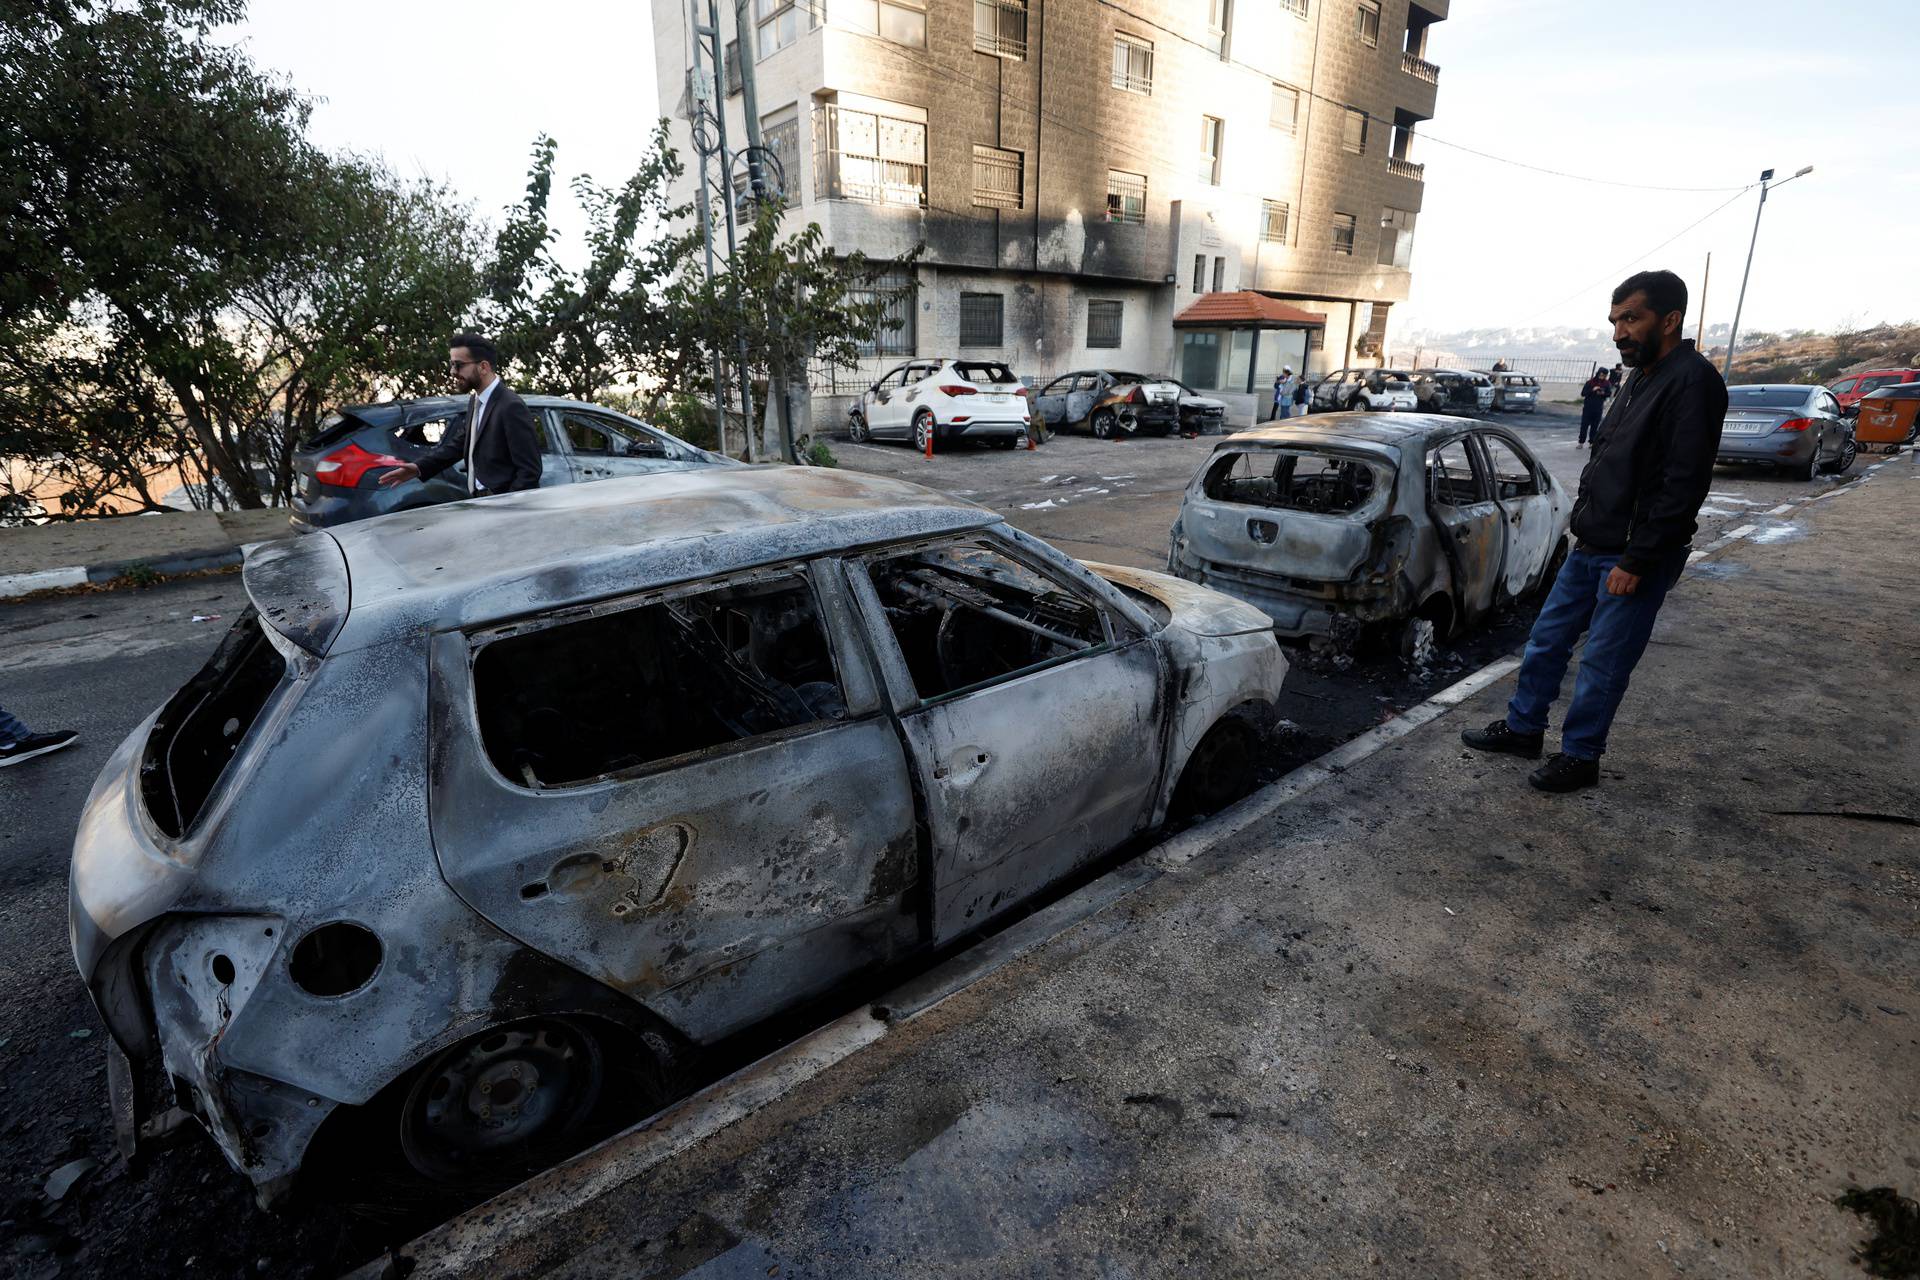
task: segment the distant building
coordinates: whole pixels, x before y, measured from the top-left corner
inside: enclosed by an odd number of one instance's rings
[[[1169,372],[1200,388],[1254,394],[1284,365],[1314,373],[1380,361],[1391,304],[1406,300],[1424,169],[1411,158],[1416,125],[1432,117],[1439,69],[1424,59],[1430,27],[1447,16],[1448,0],[752,0],[754,30],[736,39],[730,2],[718,5],[730,52],[753,52],[762,129],[784,168],[792,219],[819,222],[830,245],[890,256],[926,242],[918,268],[893,284],[903,327],[877,346],[872,373],[906,355],[952,354],[1005,361],[1036,379],[1095,364]],[[697,166],[687,127],[688,0],[653,0],[661,103],[691,173]],[[738,82],[727,93],[729,143],[745,146]],[[1209,295],[1259,295],[1234,306]]]

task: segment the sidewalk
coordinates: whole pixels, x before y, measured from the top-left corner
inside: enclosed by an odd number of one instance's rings
[[[286,507],[226,512],[171,512],[0,529],[0,600],[52,588],[110,581],[141,565],[157,573],[181,573],[239,563],[242,546],[293,534]]]
[[[638,1156],[682,1121],[627,1135],[414,1242],[415,1274],[686,1276],[1847,1276],[1866,1224],[1830,1204],[1847,1186],[1920,1185],[1920,829],[1869,815],[1915,816],[1913,715],[1920,650],[1913,628],[1915,469],[1901,465],[1801,509],[1788,536],[1715,550],[1673,594],[1618,724],[1603,786],[1573,797],[1545,798],[1524,785],[1525,763],[1466,752],[1457,731],[1500,715],[1512,676],[1129,894],[997,972],[882,1033],[860,1012],[829,1033],[866,1046],[759,1109],[739,1109],[651,1168]]]

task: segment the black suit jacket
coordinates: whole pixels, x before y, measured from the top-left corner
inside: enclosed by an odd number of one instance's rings
[[[522,399],[500,380],[488,397],[475,450],[473,469],[475,477],[489,494],[537,488],[542,472],[541,452],[532,414]],[[418,461],[421,480],[429,479],[465,458],[470,424],[463,418],[459,425],[446,433],[440,442]]]

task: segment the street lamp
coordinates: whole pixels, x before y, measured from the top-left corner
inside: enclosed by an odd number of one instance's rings
[[[1807,165],[1789,177],[1779,182],[1771,182],[1775,171],[1771,168],[1763,170],[1760,176],[1761,193],[1748,253],[1723,369],[1723,378],[1730,376],[1730,369],[1736,344],[1741,314],[1761,216],[1769,190],[1813,172],[1813,166]]]

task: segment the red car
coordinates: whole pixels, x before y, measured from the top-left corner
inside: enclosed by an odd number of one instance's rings
[[[1858,402],[1868,394],[1883,387],[1920,381],[1920,369],[1884,369],[1872,370],[1848,376],[1830,384],[1829,389],[1839,403],[1844,414],[1850,415],[1857,412]]]

